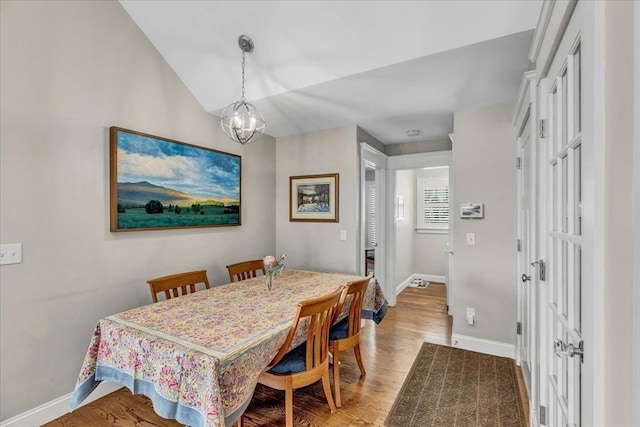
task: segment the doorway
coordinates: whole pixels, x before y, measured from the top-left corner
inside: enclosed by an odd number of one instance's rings
[[[386,182],[387,188],[394,190],[387,195],[385,212],[386,216],[385,226],[386,246],[389,252],[393,256],[389,256],[385,276],[385,294],[390,305],[395,305],[397,293],[403,289],[403,281],[407,278],[399,279],[399,274],[402,274],[402,270],[398,270],[397,259],[396,255],[398,250],[398,236],[396,226],[396,210],[400,203],[396,196],[396,191],[399,171],[412,170],[421,170],[428,168],[448,167],[451,173],[452,152],[448,150],[433,152],[389,157],[387,163]],[[409,211],[407,204],[408,200],[405,196],[403,203],[405,216]],[[447,296],[451,295],[452,283],[448,280],[447,287]],[[448,232],[452,235],[453,231],[450,227]],[[452,190],[450,186],[449,190],[451,199]],[[411,211],[415,211],[415,204]],[[413,201],[415,195],[410,198]],[[447,268],[451,269],[451,263]],[[415,228],[415,224],[411,227]]]
[[[449,166],[396,170],[395,202],[394,217],[396,240],[395,263],[397,294],[408,287],[424,287],[430,282],[447,283],[446,277],[448,268],[449,216]]]

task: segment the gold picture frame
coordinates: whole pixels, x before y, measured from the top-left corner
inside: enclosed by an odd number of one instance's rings
[[[339,173],[326,174],[297,176],[290,176],[290,187],[289,220],[292,222],[339,222]]]
[[[144,133],[113,126],[110,130],[110,230],[114,232],[231,226],[241,226],[241,156]]]

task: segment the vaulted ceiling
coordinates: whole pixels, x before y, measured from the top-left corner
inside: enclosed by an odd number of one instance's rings
[[[522,74],[528,67],[527,55],[542,3],[538,0],[509,1],[156,1],[133,1],[121,0],[121,4],[207,111],[219,115],[224,107],[241,97],[241,53],[237,40],[240,34],[251,36],[256,50],[246,56],[246,99],[261,110],[267,123],[266,133],[275,137],[356,124],[386,144],[442,138],[453,131],[453,113],[467,107],[515,102]],[[422,135],[411,138],[406,135],[407,129],[421,129]]]

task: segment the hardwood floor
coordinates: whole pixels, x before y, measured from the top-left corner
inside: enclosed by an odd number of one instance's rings
[[[336,414],[331,414],[320,383],[294,391],[294,410],[295,424],[303,426],[382,426],[387,415],[421,346],[424,341],[449,345],[451,333],[451,319],[446,312],[446,286],[432,282],[426,289],[408,288],[398,295],[396,307],[390,307],[384,320],[378,325],[370,321],[366,321],[361,349],[367,375],[362,379],[352,350],[341,353],[341,382],[342,406]],[[154,413],[150,401],[144,396],[131,394],[127,389],[123,388],[45,425],[49,427],[70,426],[152,426],[173,427],[181,425],[175,421],[163,419]],[[282,392],[258,385],[252,401],[245,414],[245,427],[263,427],[284,425],[284,396]]]

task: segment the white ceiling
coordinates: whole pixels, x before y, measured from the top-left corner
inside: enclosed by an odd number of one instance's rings
[[[241,51],[237,43],[239,34],[248,34],[257,46],[246,58],[246,96],[264,115],[267,125],[266,133],[274,137],[356,124],[386,144],[442,138],[453,130],[453,112],[467,107],[515,102],[522,74],[528,67],[527,54],[541,6],[542,0],[463,1],[140,1],[121,0],[121,4],[207,111],[217,114],[227,105],[239,99],[241,90]],[[409,129],[421,129],[419,138],[408,138],[405,131]]]

